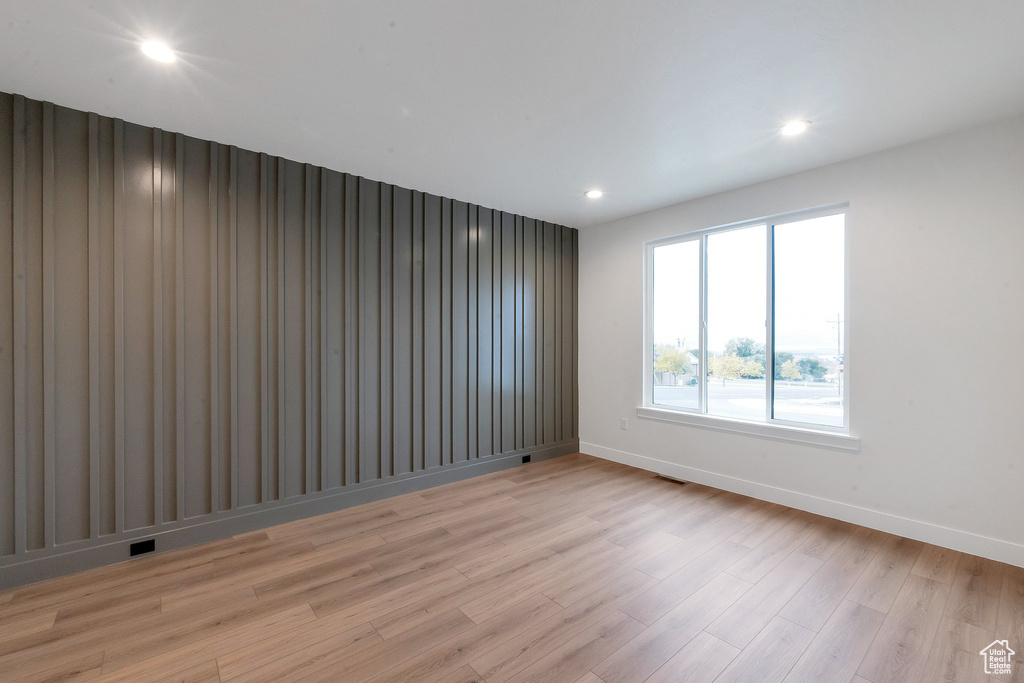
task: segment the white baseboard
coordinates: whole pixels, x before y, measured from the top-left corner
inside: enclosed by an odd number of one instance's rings
[[[883,512],[691,467],[581,441],[580,448],[582,453],[661,474],[737,493],[840,520],[1021,567],[1024,567],[1024,545],[996,539]]]

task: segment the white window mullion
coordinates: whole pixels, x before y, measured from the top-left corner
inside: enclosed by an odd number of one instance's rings
[[[653,404],[653,351],[652,347],[653,309],[652,305],[653,291],[653,245],[647,245],[645,249],[644,276],[644,317],[645,321],[643,339],[643,388],[645,405]]]
[[[766,399],[765,418],[766,422],[771,422],[773,418],[774,374],[774,224],[770,223],[766,226],[766,261],[766,300],[765,337],[765,387]]]
[[[707,378],[708,374],[707,327],[707,235],[702,235],[700,239],[700,252],[699,279],[700,283],[699,300],[700,333],[699,348],[699,374],[698,381],[699,403],[698,412],[707,414]]]

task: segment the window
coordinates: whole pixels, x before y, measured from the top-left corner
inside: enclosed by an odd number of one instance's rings
[[[845,346],[845,207],[830,207],[696,232],[647,244],[647,311],[645,404],[652,407],[723,418],[821,430],[843,431],[847,428]]]

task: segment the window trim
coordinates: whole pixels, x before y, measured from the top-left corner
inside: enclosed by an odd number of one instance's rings
[[[692,426],[704,429],[755,436],[779,441],[804,444],[832,449],[856,452],[860,450],[860,438],[843,432],[827,430],[811,429],[796,423],[765,423],[733,418],[710,415],[689,410],[658,406],[639,406],[636,410],[637,417],[643,419]]]
[[[772,417],[774,394],[774,227],[796,222],[844,213],[844,313],[843,330],[844,368],[849,367],[850,301],[849,235],[850,219],[849,202],[839,202],[801,210],[790,211],[644,241],[643,401],[637,409],[638,417],[688,424],[779,439],[779,434],[792,434],[799,438],[789,440],[855,450],[859,447],[859,439],[850,435],[850,380],[845,376],[843,387],[843,427],[835,427],[777,419]],[[762,225],[766,228],[766,352],[765,385],[766,408],[764,420],[749,420],[708,414],[705,410],[708,398],[707,377],[707,242],[709,235]],[[698,378],[698,405],[697,409],[654,404],[653,399],[653,253],[655,248],[695,240],[700,243],[699,284],[699,308],[700,372]],[[820,443],[823,437],[839,437],[839,441],[824,439],[827,443]],[[857,442],[850,448],[849,440]]]

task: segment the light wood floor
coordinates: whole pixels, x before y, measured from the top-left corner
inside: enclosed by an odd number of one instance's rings
[[[772,682],[987,681],[978,651],[996,638],[1007,638],[1018,653],[1012,680],[1024,679],[1024,570],[695,484],[682,485],[630,468],[577,454],[228,539],[0,593],[0,680],[150,680],[501,681],[613,683],[648,681]]]

